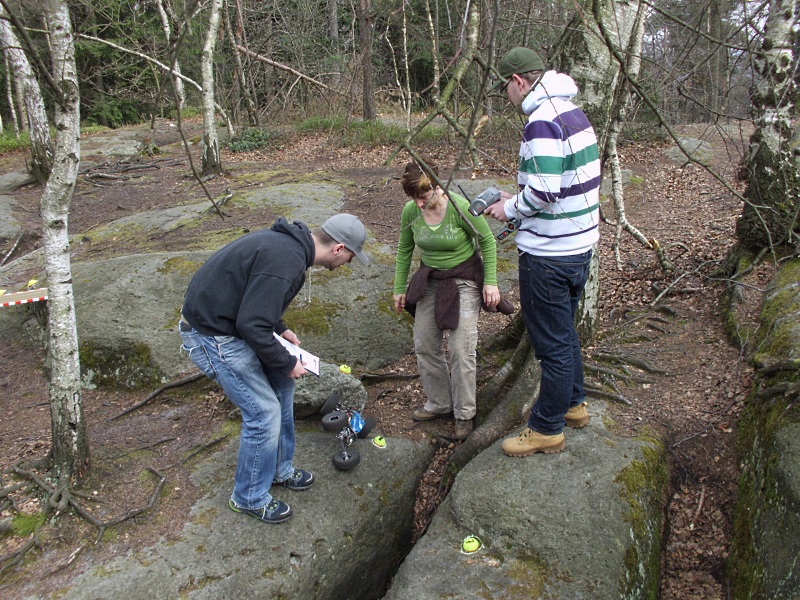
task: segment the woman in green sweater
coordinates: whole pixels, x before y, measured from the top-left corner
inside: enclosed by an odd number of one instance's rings
[[[397,312],[407,309],[415,315],[414,340],[420,378],[427,400],[423,407],[414,411],[412,418],[419,422],[454,414],[456,438],[463,440],[471,433],[476,409],[476,368],[477,324],[482,301],[485,308],[495,310],[501,300],[496,277],[496,245],[494,237],[483,217],[474,217],[468,212],[469,204],[465,198],[451,193],[450,197],[460,209],[461,215],[448,199],[447,195],[415,161],[406,166],[401,182],[404,191],[411,199],[404,207],[401,217],[401,229],[397,252],[394,285],[394,304]],[[420,248],[421,265],[405,290],[415,246]],[[445,331],[449,331],[447,342],[447,357],[441,347]],[[437,167],[427,160],[425,166],[438,176]],[[478,233],[478,245],[472,230],[466,219]]]

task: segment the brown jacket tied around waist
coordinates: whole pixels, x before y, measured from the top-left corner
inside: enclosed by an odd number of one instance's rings
[[[438,270],[422,264],[410,280],[406,294],[406,302],[405,309],[414,316],[415,306],[425,295],[429,278],[440,282],[436,292],[434,308],[434,316],[437,327],[441,330],[453,330],[458,327],[460,310],[460,300],[458,288],[455,279],[459,279],[475,281],[479,287],[481,295],[481,304],[484,311],[491,312],[500,312],[507,315],[515,313],[515,307],[507,300],[502,297],[496,308],[490,308],[484,303],[483,298],[484,264],[477,250],[469,259],[450,269],[444,270]]]

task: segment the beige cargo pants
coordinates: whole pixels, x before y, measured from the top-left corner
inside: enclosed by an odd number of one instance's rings
[[[416,306],[414,329],[414,340],[420,378],[427,401],[423,409],[431,412],[446,413],[452,410],[456,419],[472,419],[476,411],[476,349],[478,338],[477,326],[481,302],[480,291],[475,281],[456,279],[460,297],[459,325],[456,330],[443,331],[437,327],[434,317],[434,300],[439,281],[429,280],[426,294]]]

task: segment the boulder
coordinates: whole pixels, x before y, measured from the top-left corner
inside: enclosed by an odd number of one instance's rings
[[[73,261],[74,293],[84,379],[87,385],[120,385],[130,387],[150,387],[173,378],[193,367],[178,351],[180,341],[176,328],[184,293],[194,273],[214,249],[181,252],[145,252],[98,261]],[[305,348],[331,364],[350,364],[364,370],[379,369],[400,359],[413,349],[412,320],[407,314],[397,315],[393,309],[391,288],[394,270],[394,249],[377,242],[368,230],[367,249],[371,257],[370,265],[350,264],[331,272],[314,266],[308,273],[306,285],[285,314],[285,321],[299,336]],[[258,187],[232,201],[257,209],[268,207],[290,219],[302,220],[312,227],[320,225],[327,217],[341,210],[344,194],[338,185],[297,183]],[[89,240],[124,234],[127,246],[135,247],[139,238],[144,249],[152,232],[191,226],[212,217],[205,202],[127,216],[86,234]],[[39,251],[0,268],[0,284],[37,277],[44,286],[43,254]],[[0,331],[25,331],[38,340],[43,338],[35,320],[22,310],[0,316]],[[499,245],[498,274],[503,289],[516,279],[516,252],[512,242]],[[497,181],[462,181],[471,197]],[[503,225],[490,219],[494,230]],[[313,194],[314,203],[305,200]]]
[[[690,163],[690,159],[687,157],[687,153],[691,159],[705,165],[708,164],[713,155],[713,148],[708,142],[699,139],[687,137],[678,137],[679,146],[672,146],[663,152],[664,156],[683,167]]]
[[[14,216],[13,210],[14,204],[13,197],[9,195],[21,186],[34,183],[34,179],[28,173],[14,172],[0,174],[0,241],[9,240],[15,240],[22,231],[22,227],[20,223]]]
[[[657,596],[663,510],[668,490],[666,453],[659,442],[619,438],[606,429],[594,403],[591,424],[582,430],[567,430],[567,448],[562,453],[517,459],[504,456],[499,441],[470,462],[461,472],[424,536],[419,540],[400,567],[385,600],[457,598],[462,599],[495,598],[617,600],[624,598],[652,598]],[[478,536],[484,546],[472,555],[462,552],[462,540],[471,535]]]
[[[734,538],[729,566],[735,597],[764,598],[779,600],[797,600],[800,587],[800,414],[797,410],[798,378],[800,371],[800,261],[795,259],[784,263],[769,286],[764,301],[759,329],[753,342],[756,377],[752,393],[747,399],[738,427],[738,445],[741,450],[741,476],[739,484],[739,500],[734,521]]]
[[[389,438],[385,448],[379,449],[366,439],[353,442],[363,456],[359,465],[347,473],[336,469],[330,459],[337,445],[333,435],[314,431],[298,433],[295,464],[311,470],[318,480],[310,490],[298,492],[273,487],[274,496],[290,504],[294,512],[289,522],[268,526],[249,516],[232,512],[227,506],[235,468],[236,442],[203,462],[194,472],[193,481],[208,494],[193,506],[179,540],[161,543],[105,564],[94,564],[74,580],[58,597],[66,599],[126,598],[132,600],[189,597],[196,599],[243,598],[316,598],[349,600],[381,598],[396,567],[410,546],[416,485],[433,455],[429,444]]]

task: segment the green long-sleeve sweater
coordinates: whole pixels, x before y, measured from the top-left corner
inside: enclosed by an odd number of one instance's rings
[[[441,270],[449,269],[465,261],[474,253],[476,246],[472,231],[449,201],[445,215],[440,225],[429,226],[425,223],[422,212],[412,200],[405,205],[401,215],[401,230],[396,259],[396,267],[393,294],[401,294],[405,293],[414,247],[419,245],[422,263],[430,267]],[[450,194],[466,217],[473,225],[480,235],[480,244],[484,265],[484,285],[497,285],[496,268],[496,244],[495,239],[484,217],[474,217],[468,212],[469,204],[465,198],[455,194]]]

